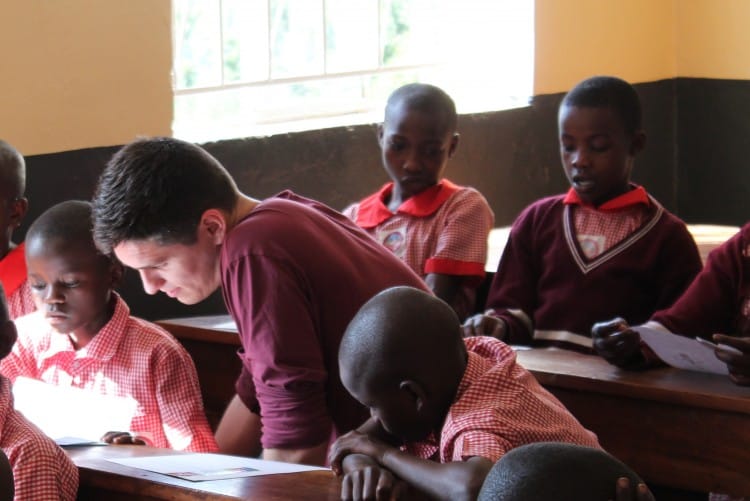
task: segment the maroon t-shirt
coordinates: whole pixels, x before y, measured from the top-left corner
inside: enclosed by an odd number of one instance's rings
[[[240,351],[243,369],[236,385],[237,393],[250,410],[261,415],[263,430],[262,443],[265,448],[302,448],[319,444],[331,438],[332,425],[337,435],[361,425],[369,415],[367,409],[351,397],[340,382],[337,359],[339,344],[346,327],[360,307],[375,294],[391,286],[406,285],[429,290],[419,277],[387,249],[379,244],[343,215],[320,203],[286,191],[262,202],[229,233],[221,253],[222,290],[229,312],[237,323],[243,347]]]

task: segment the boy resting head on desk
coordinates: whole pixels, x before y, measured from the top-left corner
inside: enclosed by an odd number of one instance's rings
[[[217,451],[217,446],[205,415],[195,367],[187,351],[165,330],[149,322],[130,316],[128,306],[114,290],[122,277],[123,267],[115,260],[98,252],[94,244],[91,229],[92,208],[88,201],[65,201],[47,210],[31,225],[27,234],[26,259],[31,287],[38,311],[16,320],[19,336],[11,354],[0,363],[0,372],[13,381],[20,376],[37,379],[53,385],[85,389],[98,394],[133,399],[137,404],[132,416],[129,433],[116,432],[105,436],[104,440],[114,442],[144,441],[152,446],[199,452]]]
[[[368,499],[391,488],[395,477],[400,478],[418,490],[438,499],[475,499],[485,477],[495,461],[517,446],[538,441],[557,441],[599,447],[596,436],[581,425],[556,398],[540,386],[534,377],[517,363],[514,351],[502,342],[488,337],[475,337],[462,340],[460,323],[454,311],[443,301],[422,291],[407,287],[395,287],[378,294],[361,308],[349,325],[340,344],[339,363],[342,383],[354,397],[370,409],[372,417],[358,429],[339,438],[332,447],[330,457],[333,469],[344,474],[342,496],[359,498],[359,491]]]
[[[19,227],[28,208],[28,200],[24,197],[25,187],[26,171],[24,158],[13,146],[4,141],[0,140],[0,283],[5,288],[10,314],[13,319],[31,312],[35,309],[27,278],[24,254],[24,244],[15,245],[12,240],[12,234]]]
[[[15,501],[72,501],[76,499],[78,484],[78,469],[63,451],[20,413],[14,409],[14,401],[9,380],[0,375],[0,448],[12,467],[12,476],[10,480],[15,491]],[[10,318],[4,291],[0,283],[0,360],[8,355],[17,339],[16,327]]]
[[[455,185],[443,177],[447,164],[458,147],[457,118],[455,104],[449,95],[436,86],[413,82],[396,89],[389,97],[386,105],[384,122],[378,128],[378,140],[382,153],[382,163],[391,181],[375,193],[345,209],[344,213],[405,262],[428,284],[436,296],[448,302],[462,319],[475,311],[476,290],[484,277],[488,234],[493,225],[494,216],[485,198],[474,188]]]

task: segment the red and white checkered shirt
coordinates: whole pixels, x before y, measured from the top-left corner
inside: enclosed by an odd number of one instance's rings
[[[573,214],[575,233],[581,249],[586,257],[591,260],[602,254],[636,232],[651,215],[650,207],[651,202],[646,191],[643,187],[633,185],[633,189],[624,194],[614,198],[597,207],[584,203],[572,187],[563,200],[563,204],[576,206]]]
[[[76,499],[79,480],[78,469],[63,451],[49,438],[14,409],[10,380],[0,376],[0,448],[8,458],[13,470],[15,493],[14,501],[72,501]]]
[[[27,271],[25,259],[24,243],[21,243],[12,250],[2,259],[0,259],[0,282],[3,286],[7,300],[11,319],[14,319],[32,312],[36,309],[27,276]]]
[[[467,277],[464,291],[467,314],[474,308],[474,290],[479,284],[485,273],[484,268],[487,255],[487,238],[494,221],[494,216],[485,198],[474,188],[458,186],[444,178],[436,185],[404,201],[394,214],[384,202],[389,198],[393,188],[393,183],[387,183],[376,193],[345,209],[343,213],[401,259],[422,278],[432,273]]]
[[[494,462],[511,449],[529,443],[547,441],[564,442],[600,448],[596,435],[585,429],[555,397],[539,385],[534,376],[516,362],[515,352],[508,346],[497,339],[486,337],[472,337],[464,340],[468,351],[468,362],[455,399],[445,419],[438,443],[434,434],[424,441],[406,444],[403,449],[412,455],[441,462],[462,461],[475,456],[484,457]]]
[[[34,378],[55,385],[87,389],[99,394],[133,399],[138,403],[131,420],[131,429],[118,431],[130,431],[146,438],[151,446],[198,452],[212,452],[218,449],[205,415],[195,366],[188,353],[176,339],[163,329],[149,322],[129,316],[129,308],[120,297],[116,295],[116,307],[111,319],[84,348],[76,351],[69,337],[51,329],[39,311],[16,320],[19,336],[11,354],[0,363],[0,372],[13,381],[19,376]]]

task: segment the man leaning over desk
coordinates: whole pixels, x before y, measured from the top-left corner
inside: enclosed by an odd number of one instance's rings
[[[256,456],[263,450],[264,459],[323,465],[330,440],[359,426],[368,416],[367,410],[349,395],[340,382],[337,360],[339,342],[347,325],[360,306],[381,290],[400,284],[428,290],[419,277],[389,251],[377,243],[341,214],[319,203],[287,191],[259,202],[241,193],[224,167],[201,147],[171,138],[139,139],[117,151],[101,175],[94,198],[94,237],[102,252],[113,252],[123,264],[139,271],[145,291],[151,295],[161,291],[183,303],[196,304],[221,287],[225,303],[238,328],[242,345],[239,355],[244,366],[236,384],[237,395],[231,401],[217,429],[216,438],[222,453]]]

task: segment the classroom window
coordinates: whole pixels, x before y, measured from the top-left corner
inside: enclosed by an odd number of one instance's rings
[[[333,126],[380,122],[385,100],[391,91],[402,84],[417,81],[432,83],[445,89],[455,100],[460,114],[527,106],[533,87],[534,0],[287,0],[173,0],[175,120],[173,126],[174,136],[197,142],[228,138],[254,136]]]

